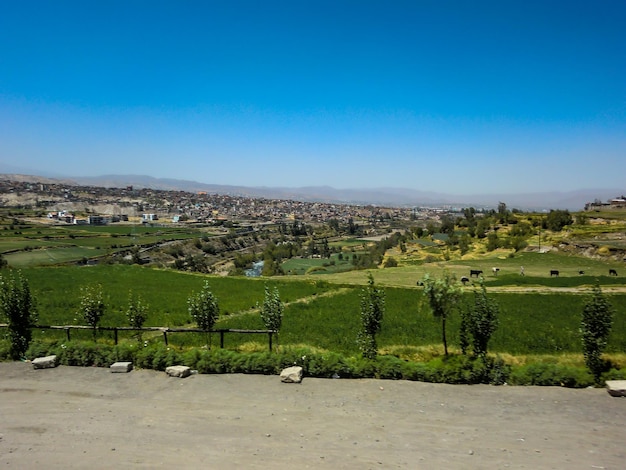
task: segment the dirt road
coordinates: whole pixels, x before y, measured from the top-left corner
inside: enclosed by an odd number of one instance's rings
[[[158,371],[135,370],[127,374],[111,374],[108,369],[65,367],[35,371],[28,363],[0,363],[0,468],[151,468],[280,469],[284,468],[375,469],[403,468],[416,469],[520,468],[535,469],[621,469],[626,465],[626,446],[623,431],[626,420],[626,399],[610,397],[604,389],[573,389],[527,387],[457,386],[401,381],[326,379],[305,378],[302,384],[282,384],[277,376],[196,375],[183,379],[170,378]]]

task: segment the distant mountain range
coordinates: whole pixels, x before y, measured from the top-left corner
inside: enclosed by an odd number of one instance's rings
[[[504,202],[509,209],[532,210],[566,209],[574,211],[582,210],[587,202],[598,200],[605,201],[626,193],[624,188],[583,189],[574,191],[507,194],[484,194],[456,195],[403,188],[338,189],[327,186],[289,188],[283,187],[252,187],[209,184],[194,181],[152,177],[144,175],[106,175],[94,177],[63,177],[53,178],[31,175],[19,175],[8,173],[0,174],[0,178],[26,181],[57,182],[68,184],[123,188],[131,185],[136,188],[148,188],[160,190],[175,190],[258,198],[298,200],[308,202],[318,202],[352,204],[368,204],[398,207],[416,206],[491,207],[496,208],[499,202]],[[0,170],[5,169],[0,164]]]

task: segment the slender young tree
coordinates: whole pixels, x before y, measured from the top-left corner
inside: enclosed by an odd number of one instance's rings
[[[78,315],[82,317],[87,324],[93,328],[93,339],[96,340],[96,334],[97,328],[104,313],[106,308],[104,303],[102,286],[99,284],[81,287],[81,294],[82,292],[80,307]]]
[[[188,309],[189,313],[199,329],[203,330],[207,336],[207,345],[210,349],[210,331],[215,324],[219,316],[219,304],[216,298],[211,291],[208,281],[205,281],[203,288],[198,294],[192,294],[188,299]]]
[[[583,353],[587,367],[594,376],[597,382],[599,382],[601,373],[603,372],[604,364],[601,356],[607,345],[609,336],[612,326],[613,308],[602,292],[598,283],[592,289],[592,295],[583,308],[580,331],[582,337]]]
[[[19,271],[15,274],[9,271],[8,273],[0,275],[0,315],[5,318],[8,324],[8,331],[11,344],[10,351],[11,358],[15,360],[22,358],[27,350],[32,338],[32,333],[31,328],[37,323],[37,314],[35,300],[31,294],[28,282]]]
[[[148,305],[145,303],[140,295],[133,295],[133,291],[130,291],[128,305],[126,315],[129,325],[134,328],[142,328],[148,316]],[[136,336],[140,342],[142,339],[142,331],[140,329]]]
[[[376,339],[376,334],[380,331],[385,309],[385,291],[375,286],[374,278],[370,272],[368,275],[368,284],[366,288],[362,290],[360,301],[360,306],[361,328],[357,337],[357,342],[364,358],[373,359],[377,356],[378,351]]]
[[[424,287],[424,294],[428,300],[434,316],[441,319],[442,331],[442,338],[445,356],[448,355],[446,328],[446,321],[449,315],[451,315],[452,311],[458,307],[458,302],[462,293],[462,287],[456,280],[455,276],[446,272],[442,278],[436,279],[431,278],[427,273],[422,280]]]
[[[259,306],[260,315],[264,324],[267,329],[276,331],[277,337],[282,324],[282,320],[284,305],[281,300],[278,289],[275,287],[271,290],[266,284],[264,293],[265,292],[263,304]]]
[[[474,290],[474,302],[468,312],[467,323],[467,327],[471,336],[471,339],[474,355],[480,357],[486,357],[488,344],[499,323],[498,317],[499,311],[499,306],[494,300],[488,297],[483,279],[481,278],[479,291]]]

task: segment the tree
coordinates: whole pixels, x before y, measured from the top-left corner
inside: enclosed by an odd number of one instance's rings
[[[499,218],[499,222],[503,224],[507,223],[509,216],[509,212],[507,208],[507,205],[503,202],[499,202],[498,206],[498,210],[497,210]]]
[[[557,232],[561,231],[564,227],[568,225],[572,225],[573,221],[572,217],[568,210],[551,210],[546,217],[545,224],[545,228]]]
[[[361,292],[360,305],[361,327],[357,337],[357,342],[364,358],[373,359],[377,356],[377,352],[376,334],[380,331],[382,320],[385,310],[385,291],[375,286],[374,278],[370,272],[368,275],[368,286]]]
[[[207,345],[210,349],[210,331],[215,324],[219,316],[219,305],[217,300],[211,291],[208,281],[205,281],[203,288],[198,294],[192,294],[188,299],[188,310],[190,315],[195,322],[198,328],[204,331],[206,335],[208,335]]]
[[[498,317],[499,311],[499,306],[494,300],[488,297],[483,279],[480,279],[480,291],[474,290],[474,302],[464,314],[465,318],[462,324],[466,327],[471,339],[474,355],[480,357],[486,357],[488,344],[499,323]]]
[[[445,355],[448,355],[446,331],[446,321],[448,317],[457,306],[462,293],[462,289],[455,276],[446,272],[442,278],[436,279],[431,278],[427,273],[422,280],[424,287],[424,294],[427,298],[433,314],[437,318],[441,318],[442,330],[442,337]]]
[[[496,250],[499,246],[499,241],[497,233],[494,231],[489,233],[487,237],[487,245],[486,247],[487,251],[492,251]]]
[[[35,300],[31,294],[28,282],[18,271],[15,275],[11,272],[5,275],[0,275],[0,314],[7,320],[10,343],[10,354],[12,359],[17,360],[24,356],[32,338],[31,328],[37,323],[37,314]]]
[[[265,287],[265,294],[263,303],[260,307],[260,315],[265,327],[269,330],[275,330],[277,335],[282,325],[282,318],[284,306],[280,298],[278,289],[275,286],[271,291],[267,285]]]
[[[103,300],[103,293],[102,286],[98,284],[95,285],[85,286],[81,288],[82,297],[81,295],[80,309],[78,313],[84,320],[87,324],[93,328],[93,334],[94,342],[96,339],[96,331],[100,321],[105,311],[105,304]]]
[[[129,293],[129,300],[126,315],[129,325],[134,328],[142,328],[148,316],[148,305],[143,300],[140,295],[134,296],[131,290]],[[137,335],[138,340],[142,341],[142,333],[140,330]]]
[[[604,367],[604,363],[601,356],[607,345],[608,339],[612,327],[613,307],[604,296],[598,282],[592,289],[592,296],[585,305],[583,309],[580,329],[582,338],[583,348],[583,353],[587,367],[594,376],[598,383]]]

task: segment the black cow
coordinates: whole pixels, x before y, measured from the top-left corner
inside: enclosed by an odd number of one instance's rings
[[[559,275],[559,271],[557,270],[551,270],[550,273],[550,277],[554,277],[552,276],[558,277]]]
[[[609,269],[609,276],[617,276],[617,273],[615,269]]]
[[[470,270],[470,278],[474,276],[478,278],[478,276],[483,274],[483,271],[481,270]]]
[[[465,276],[462,276],[460,279],[460,281],[464,284],[462,285],[467,285],[465,284],[469,283],[469,278]]]
[[[583,270],[579,270],[579,275],[584,275],[585,274]]]

